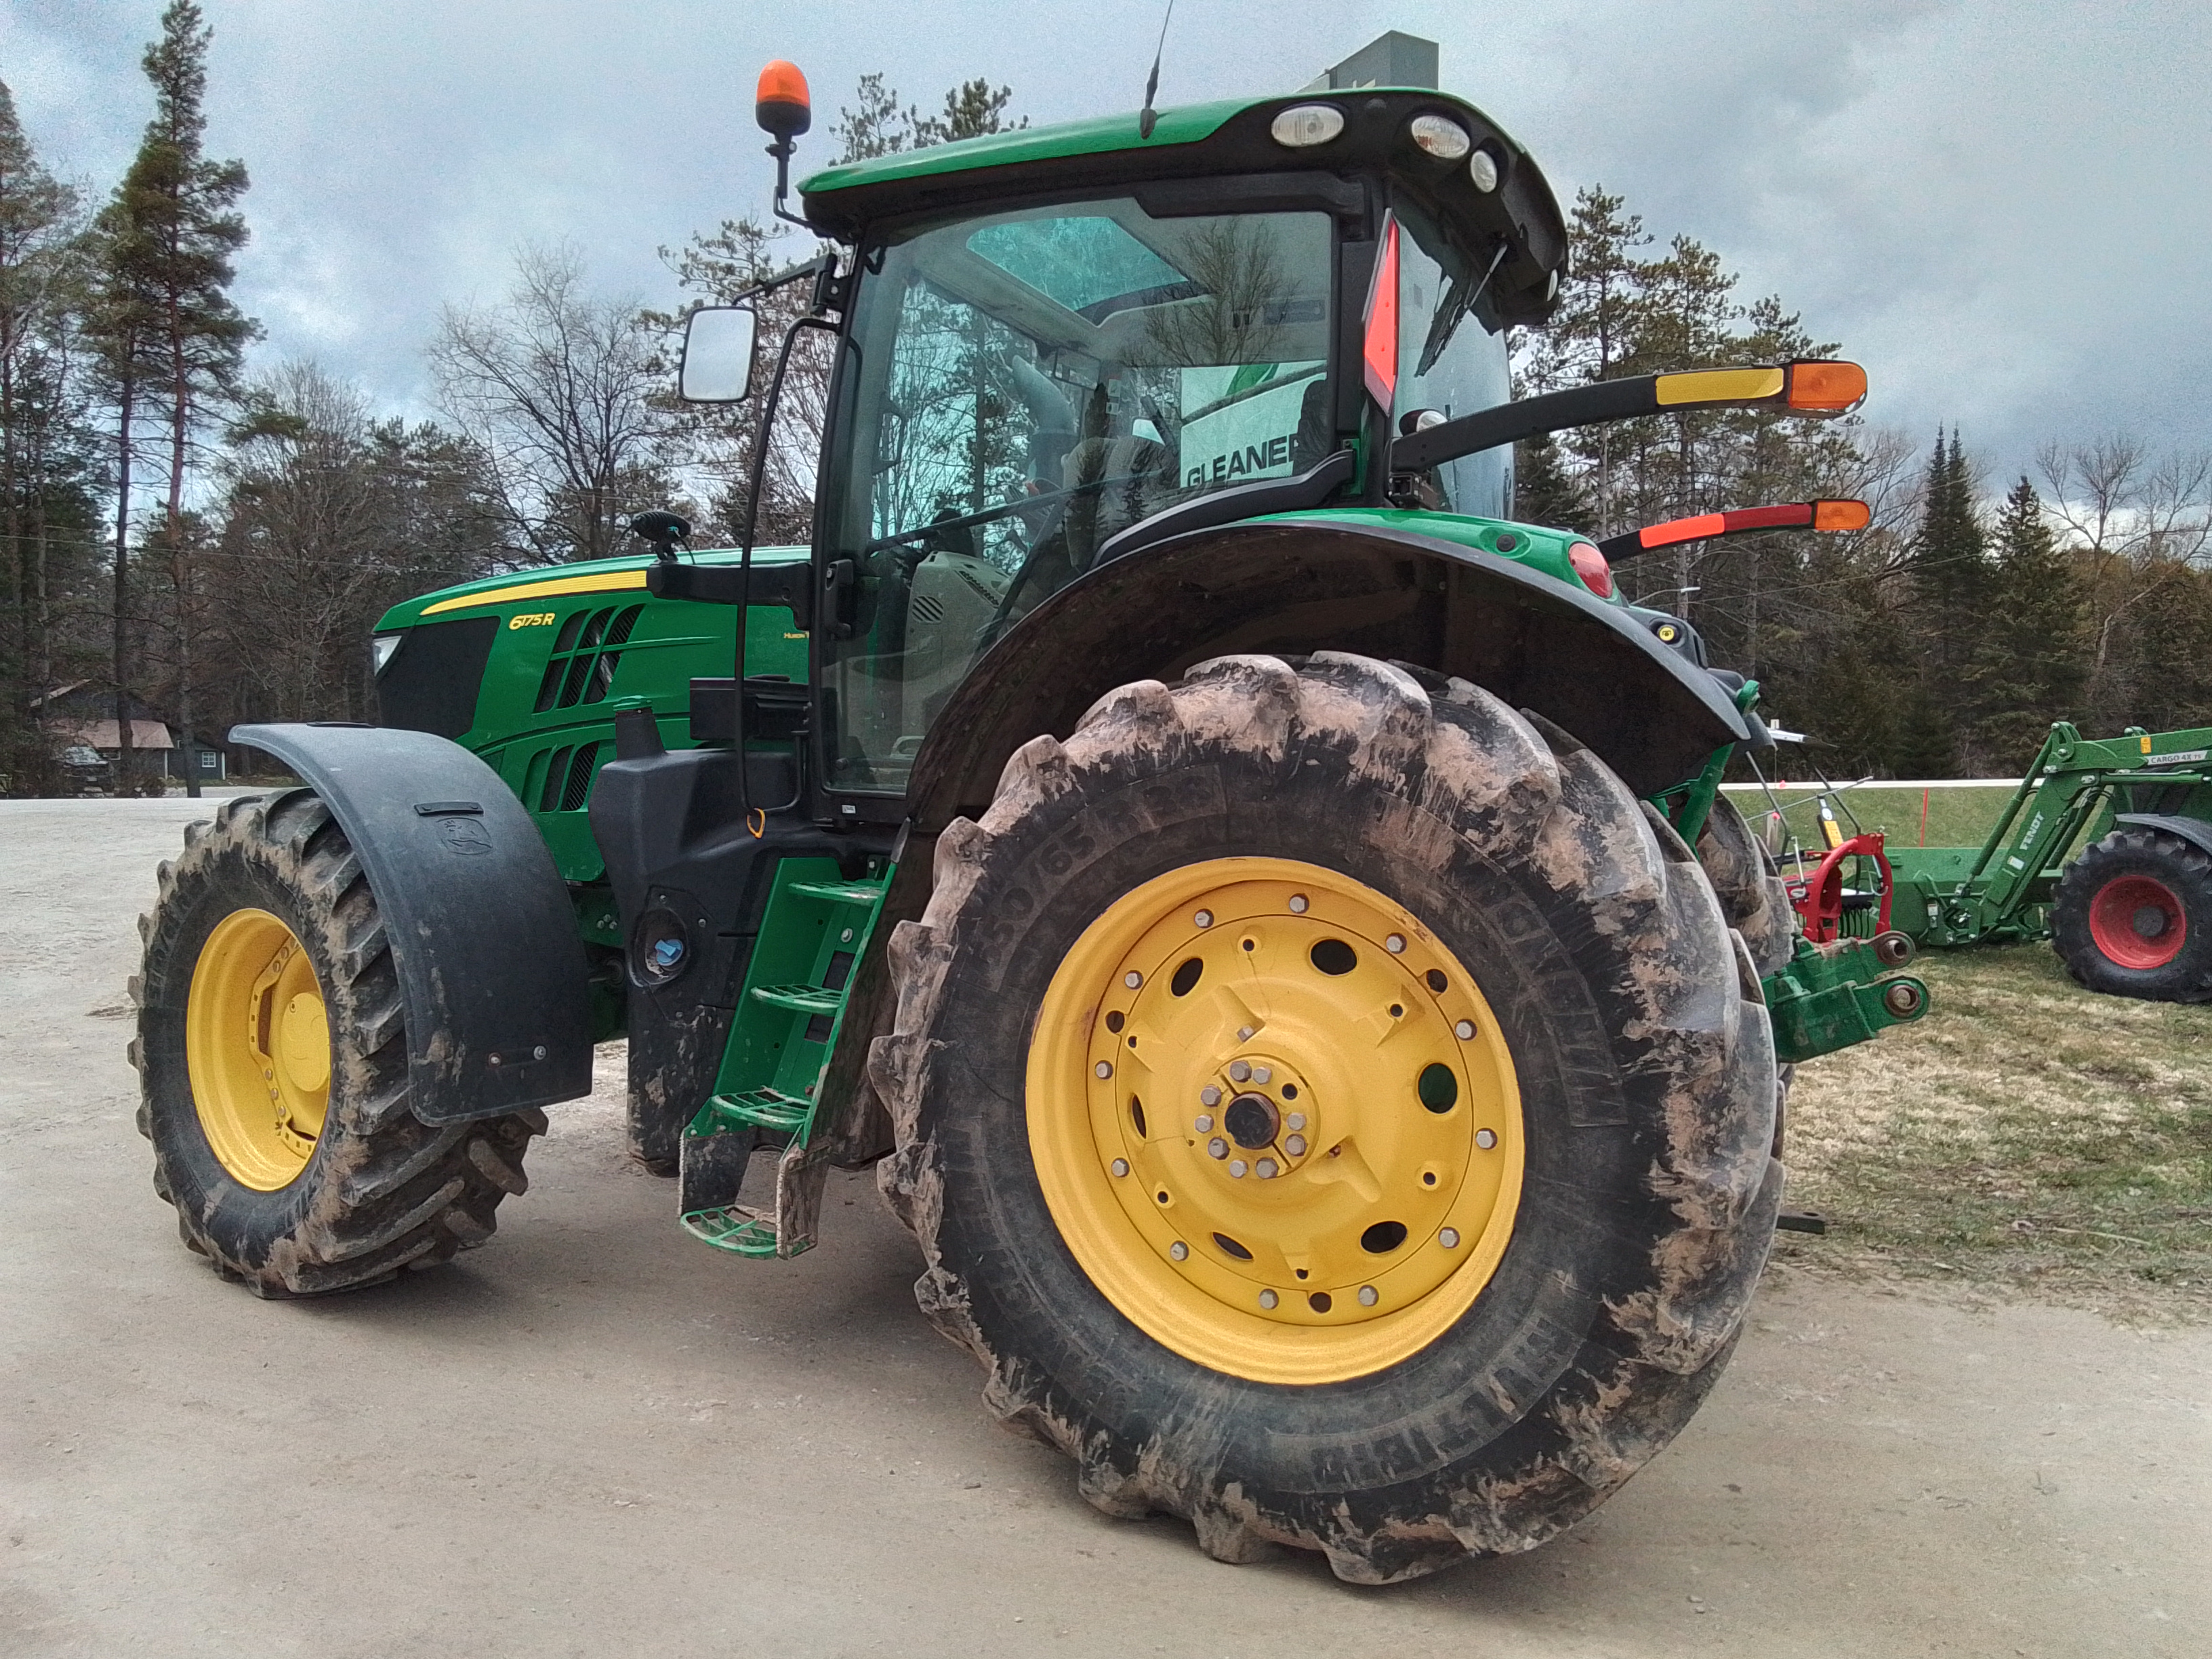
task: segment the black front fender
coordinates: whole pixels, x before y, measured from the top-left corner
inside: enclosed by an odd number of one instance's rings
[[[328,805],[360,860],[384,922],[404,1003],[412,1109],[424,1122],[444,1125],[580,1097],[591,1091],[592,1048],[586,963],[569,894],[533,821],[501,778],[473,753],[445,738],[411,730],[286,723],[234,727],[229,740],[269,752],[285,763]]]
[[[1496,554],[1386,526],[1282,520],[1194,532],[1093,569],[1042,604],[991,648],[939,714],[916,760],[909,799],[917,827],[933,833],[956,815],[980,816],[1012,750],[1042,732],[1065,737],[1094,700],[1116,685],[1148,678],[1170,681],[1194,663],[1227,653],[1304,654],[1328,648],[1405,662],[1474,682],[1514,706],[1540,714],[1588,745],[1639,794],[1651,794],[1698,774],[1716,748],[1750,735],[1727,690],[1665,645],[1620,608]]]
[[[2173,836],[2212,855],[2212,822],[2188,817],[2157,814],[2124,813],[2114,815],[2113,824],[2138,826],[2161,831]]]

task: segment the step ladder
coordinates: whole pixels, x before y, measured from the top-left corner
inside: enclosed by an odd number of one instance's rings
[[[895,866],[884,861],[860,879],[845,878],[832,859],[789,857],[779,862],[714,1091],[684,1132],[680,1151],[681,1219],[685,1231],[715,1248],[752,1257],[791,1257],[811,1247],[827,1163],[811,1152],[820,1091],[838,1039],[849,996],[881,911]],[[763,1133],[788,1137],[778,1164],[775,1206],[769,1210],[738,1203],[738,1188]]]

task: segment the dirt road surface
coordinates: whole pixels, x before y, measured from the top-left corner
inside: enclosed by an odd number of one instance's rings
[[[10,1656],[570,1656],[1057,1655],[1565,1656],[2203,1656],[2212,1645],[2212,1333],[2134,1331],[2076,1310],[1944,1303],[1800,1275],[1767,1287],[1732,1370],[1682,1438],[1583,1528],[1541,1550],[1382,1591],[1340,1586],[1315,1557],[1233,1568],[1205,1559],[1180,1522],[1109,1522],[1078,1498],[1068,1464],[987,1419],[973,1364],[927,1329],[911,1301],[915,1252],[863,1176],[841,1179],[828,1201],[823,1247],[792,1264],[742,1262],[700,1248],[676,1229],[672,1188],[624,1165],[615,1093],[560,1109],[493,1241],[448,1268],[328,1303],[261,1304],[180,1248],[134,1124],[124,989],[157,860],[175,851],[186,802],[0,803],[0,1653]]]

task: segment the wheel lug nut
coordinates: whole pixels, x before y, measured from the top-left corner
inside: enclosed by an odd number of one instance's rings
[[[1201,1115],[1194,1120],[1194,1129],[1200,1133],[1209,1133],[1213,1126],[1212,1117],[1208,1115]]]
[[[1243,1042],[1249,1042],[1255,1033],[1255,1028],[1248,1025],[1241,1028],[1238,1032],[1238,1041]]]
[[[1303,1113],[1293,1112],[1288,1115],[1285,1121],[1287,1127],[1292,1130],[1300,1130],[1305,1127],[1306,1120]]]
[[[1218,1160],[1227,1157],[1228,1145],[1225,1139],[1216,1136],[1207,1143],[1207,1150],[1209,1156]]]
[[[1095,1075],[1101,1079],[1110,1078],[1113,1073],[1111,1062],[1101,1061],[1094,1066]]]
[[[1306,1150],[1306,1143],[1303,1135],[1292,1134],[1285,1141],[1285,1151],[1287,1155],[1293,1158],[1303,1156]]]
[[[1130,1165],[1125,1158],[1116,1158],[1112,1162],[1110,1167],[1113,1175],[1117,1177],[1126,1177],[1130,1170]]]
[[[1407,942],[1403,935],[1393,933],[1387,937],[1384,942],[1386,950],[1392,954],[1401,954],[1406,950]]]
[[[1358,1293],[1358,1300],[1363,1307],[1374,1307],[1379,1299],[1378,1292],[1372,1285],[1362,1286]]]
[[[1242,1178],[1247,1172],[1247,1165],[1243,1159],[1233,1159],[1229,1164],[1229,1172],[1233,1178]]]
[[[1212,925],[1213,916],[1210,910],[1201,909],[1195,913],[1193,919],[1195,926],[1200,928],[1207,928]]]
[[[1476,1028],[1472,1021],[1462,1019],[1456,1023],[1454,1029],[1455,1036],[1462,1041],[1471,1040],[1474,1036]]]
[[[1216,1086],[1208,1085],[1200,1091],[1200,1098],[1202,1104],[1209,1108],[1217,1106],[1222,1098],[1222,1091]]]
[[[1288,902],[1288,908],[1293,914],[1304,914],[1309,908],[1310,901],[1304,894],[1292,896]]]
[[[1188,1252],[1187,1244],[1180,1240],[1171,1243],[1170,1253],[1172,1259],[1179,1262],[1188,1258]]]
[[[1487,1128],[1478,1130],[1475,1139],[1477,1146],[1485,1150],[1492,1149],[1497,1145],[1498,1138],[1494,1132]]]
[[[1438,1233],[1438,1243],[1446,1249],[1456,1249],[1460,1242],[1460,1235],[1456,1229],[1446,1226]]]
[[[1141,988],[1143,981],[1141,973],[1133,970],[1125,975],[1124,984],[1128,988],[1134,989]]]
[[[1260,1305],[1266,1310],[1273,1310],[1277,1306],[1279,1298],[1275,1291],[1271,1289],[1261,1291],[1258,1298]]]
[[[1251,1066],[1242,1059],[1232,1063],[1229,1069],[1229,1074],[1233,1081],[1242,1083],[1250,1079],[1253,1073]]]
[[[1272,1068],[1263,1066],[1254,1067],[1253,1073],[1253,1080],[1261,1085],[1268,1084],[1272,1079]]]
[[[1258,1178],[1264,1180],[1273,1178],[1279,1172],[1279,1167],[1273,1158],[1262,1158],[1258,1161],[1255,1171]]]

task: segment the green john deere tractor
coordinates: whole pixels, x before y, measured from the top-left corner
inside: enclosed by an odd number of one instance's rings
[[[483,1239],[551,1105],[587,1091],[593,1042],[627,1035],[634,1151],[676,1181],[683,1225],[737,1256],[787,1257],[812,1245],[827,1170],[868,1166],[921,1247],[921,1306],[988,1370],[988,1406],[1076,1459],[1083,1494],[1110,1514],[1180,1513],[1224,1560],[1280,1543],[1321,1551],[1344,1578],[1380,1583],[1537,1543],[1589,1512],[1682,1426],[1726,1363],[1778,1220],[1778,1093],[1785,1067],[1924,1007],[1870,940],[1802,941],[1777,877],[1717,785],[1735,751],[1765,741],[1754,684],[1711,667],[1686,623],[1624,603],[1594,544],[1509,519],[1514,440],[1587,422],[1721,405],[1834,415],[1863,396],[1855,366],[1817,362],[1650,377],[1513,401],[1504,331],[1547,316],[1568,256],[1561,215],[1532,158],[1476,108],[1429,88],[1382,88],[1262,99],[1024,131],[830,169],[802,184],[803,220],[832,246],[766,383],[763,455],[795,334],[825,330],[836,349],[811,547],[692,554],[673,514],[639,516],[649,553],[472,583],[397,608],[377,635],[383,726],[240,728],[303,780],[194,828],[147,921],[136,1058],[157,1177],[190,1247],[261,1295],[315,1294],[379,1282]],[[749,394],[756,312],[743,305],[692,318],[683,389],[702,401]],[[772,65],[758,105],[781,173],[807,118],[803,80]]]

